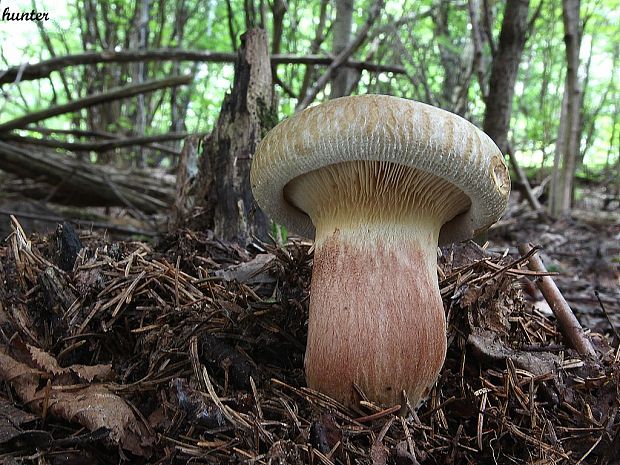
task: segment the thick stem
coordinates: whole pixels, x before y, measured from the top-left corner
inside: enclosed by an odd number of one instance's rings
[[[436,248],[439,226],[434,221],[412,224],[368,224],[361,227],[318,227],[311,290],[309,330],[305,364],[308,385],[348,405],[352,405],[358,400],[353,387],[353,382],[373,401],[383,404],[401,404],[403,389],[414,405],[426,394],[436,379],[445,357],[446,347],[446,322],[436,274]]]

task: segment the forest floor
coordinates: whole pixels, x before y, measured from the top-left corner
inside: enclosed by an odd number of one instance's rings
[[[0,248],[0,426],[0,463],[151,463],[346,464],[353,463],[413,465],[424,464],[494,463],[620,464],[620,350],[613,330],[620,330],[620,222],[616,216],[587,214],[587,208],[568,219],[545,221],[516,204],[491,232],[485,249],[471,242],[443,249],[439,262],[440,286],[448,317],[448,356],[441,375],[429,398],[418,409],[408,404],[386,409],[364,400],[353,410],[305,387],[303,371],[308,296],[312,259],[309,242],[294,242],[284,247],[255,244],[246,249],[217,241],[205,233],[183,229],[154,245],[130,241],[105,242],[100,235],[84,232],[78,237],[68,225],[47,236],[27,236],[16,221],[12,233]],[[591,336],[598,358],[584,359],[566,345],[549,307],[533,284],[537,274],[528,271],[514,246],[527,241],[541,246],[541,256],[556,283]]]

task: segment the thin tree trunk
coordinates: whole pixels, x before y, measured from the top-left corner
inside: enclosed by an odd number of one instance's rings
[[[375,0],[369,11],[367,19],[363,26],[358,30],[354,39],[335,57],[330,65],[321,77],[320,76],[304,98],[300,101],[296,107],[296,111],[300,111],[312,103],[318,94],[326,85],[330,80],[337,69],[347,62],[349,58],[361,45],[366,39],[370,29],[381,12],[386,0]]]
[[[494,57],[489,82],[489,90],[483,126],[484,131],[493,139],[503,153],[506,153],[507,145],[507,136],[511,117],[515,83],[519,66],[527,35],[529,0],[507,0],[497,50]]]
[[[334,22],[333,41],[333,55],[336,56],[342,52],[347,47],[351,38],[352,24],[354,0],[336,0],[336,17]],[[350,72],[346,67],[340,67],[335,72],[332,82],[330,96],[332,99],[346,95],[346,91],[348,87]]]
[[[581,41],[580,12],[580,0],[563,0],[563,13],[564,35],[567,63],[564,98],[566,110],[563,114],[564,118],[560,120],[556,156],[559,166],[560,173],[555,179],[556,185],[553,191],[556,196],[551,205],[551,214],[555,216],[565,214],[570,210],[574,187],[574,173],[580,148],[580,133],[581,95],[582,91],[578,76],[580,61],[579,57]]]
[[[555,147],[553,169],[551,179],[549,206],[549,211],[552,215],[557,216],[561,214],[562,208],[561,204],[563,184],[561,171],[562,161],[562,155],[565,151],[565,137],[567,121],[567,89],[565,86],[561,104],[560,117]]]
[[[148,45],[148,26],[150,14],[150,0],[141,0],[137,6],[139,12],[136,16],[137,20],[132,38],[134,42],[132,48],[143,50],[147,49]],[[144,134],[146,127],[146,102],[144,94],[139,94],[136,98],[136,107],[133,130],[134,134],[139,135]],[[133,77],[132,81],[138,84],[143,83],[146,79],[146,68],[144,62],[138,62],[133,67]],[[146,160],[144,150],[138,146],[137,153],[138,166],[142,167],[146,167]]]
[[[514,153],[510,150],[507,137],[511,117],[515,84],[518,70],[527,37],[528,25],[529,0],[508,0],[505,9],[498,46],[493,60],[490,78],[483,129],[495,142],[503,153],[508,153],[514,168],[527,194],[526,198],[534,210],[540,209],[540,204],[535,196],[531,195],[531,188],[525,175],[520,168]]]

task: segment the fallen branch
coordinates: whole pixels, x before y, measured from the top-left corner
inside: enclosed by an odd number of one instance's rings
[[[528,180],[527,177],[521,168],[512,149],[511,144],[507,144],[507,152],[509,156],[509,160],[520,182],[524,189],[526,194],[526,198],[528,202],[534,211],[542,212],[543,209],[538,199],[534,193]]]
[[[47,108],[43,110],[33,112],[23,116],[6,122],[0,125],[0,133],[23,128],[32,123],[85,108],[91,107],[101,103],[130,97],[168,87],[174,87],[190,83],[194,77],[190,75],[178,76],[160,80],[153,80],[140,84],[134,84],[115,88],[105,92],[95,94],[60,105]]]
[[[157,61],[161,60],[226,63],[235,63],[236,53],[229,53],[168,49],[155,49],[153,50],[129,50],[114,52],[107,51],[99,52],[89,52],[73,55],[58,57],[32,64],[26,63],[8,68],[0,73],[0,85],[44,78],[49,77],[52,72],[61,70],[69,66],[84,65],[91,65],[101,63],[126,63],[143,61]],[[317,55],[298,56],[287,54],[278,54],[271,57],[271,65],[288,64],[323,65],[327,66],[332,63],[333,57]],[[406,70],[402,66],[388,65],[382,65],[360,61],[347,61],[346,66],[355,69],[365,69],[377,72],[390,72],[398,74],[405,74]]]
[[[155,237],[159,235],[156,231],[146,230],[123,226],[112,223],[87,220],[75,218],[68,218],[63,216],[47,215],[9,210],[0,208],[0,215],[13,216],[18,220],[22,218],[38,220],[38,221],[61,224],[67,221],[77,225],[81,228],[86,229],[100,229],[117,232],[125,234],[138,235],[151,237]]]
[[[86,151],[101,152],[124,147],[149,144],[155,142],[179,140],[183,139],[189,135],[186,133],[170,133],[168,134],[162,134],[132,137],[127,137],[95,142],[70,142],[54,139],[45,138],[47,139],[26,137],[12,134],[3,136],[3,140],[10,140],[28,144],[54,148],[59,148],[74,151]]]
[[[553,280],[550,276],[541,276],[535,281],[557,319],[559,328],[569,345],[575,349],[582,357],[591,357],[596,358],[596,353],[589,338],[585,333],[579,322]],[[532,255],[529,259],[528,266],[531,270],[539,272],[546,272],[547,270],[538,255]],[[526,255],[533,249],[533,245],[529,244],[520,244],[518,248],[521,254]]]
[[[23,177],[44,180],[55,187],[52,198],[62,197],[61,202],[77,205],[127,206],[127,202],[145,213],[152,213],[167,209],[172,202],[174,193],[172,181],[137,171],[131,172],[116,170],[110,167],[83,162],[73,157],[52,152],[38,152],[29,147],[22,147],[0,141],[0,169]]]
[[[80,138],[88,137],[99,138],[107,140],[119,140],[123,138],[114,133],[103,131],[94,131],[75,129],[69,129],[47,128],[38,126],[25,128],[24,131],[29,131],[47,135],[58,134],[72,135],[72,136]],[[176,156],[178,156],[179,152],[165,145],[151,142],[152,143],[147,143],[146,147]],[[75,146],[67,147],[70,150],[91,150],[86,146]],[[46,145],[47,142],[40,142],[36,145]],[[2,136],[8,140],[13,136]],[[38,138],[35,140],[39,141],[42,139]],[[58,146],[53,147],[62,148]]]

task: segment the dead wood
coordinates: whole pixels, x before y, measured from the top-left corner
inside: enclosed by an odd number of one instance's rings
[[[74,151],[84,151],[103,152],[124,147],[150,144],[156,142],[181,140],[187,137],[188,133],[171,133],[167,134],[148,135],[132,137],[123,137],[115,138],[103,141],[91,142],[68,142],[60,140],[48,138],[42,139],[22,136],[11,134],[3,135],[3,140],[14,141],[19,143],[52,148],[59,148]],[[168,148],[169,153],[177,154],[179,153]]]
[[[234,63],[236,59],[236,54],[232,53],[197,51],[174,49],[154,49],[150,50],[134,50],[91,52],[57,57],[32,64],[26,63],[0,71],[0,85],[49,77],[52,72],[61,70],[69,66],[84,65],[90,65],[102,63],[125,63],[141,61],[158,61],[162,60],[228,63]],[[304,56],[299,56],[287,54],[274,54],[270,60],[273,65],[286,64],[299,64],[328,66],[334,60],[330,57],[313,54]],[[345,63],[347,67],[361,70],[365,69],[376,72],[388,72],[398,74],[405,74],[406,70],[402,66],[377,64],[369,62],[349,60]]]
[[[153,80],[138,84],[133,84],[119,87],[103,92],[95,94],[63,104],[30,113],[21,117],[0,124],[0,133],[11,131],[11,130],[24,128],[31,123],[38,122],[53,117],[96,105],[105,102],[122,99],[168,87],[172,87],[191,83],[193,76],[176,76],[160,80]]]
[[[176,173],[176,186],[175,195],[168,223],[168,229],[171,231],[177,230],[188,217],[191,210],[194,206],[195,199],[191,194],[192,185],[198,173],[198,161],[201,138],[196,135],[192,135],[184,140],[183,146],[178,161]]]
[[[253,236],[265,239],[267,235],[268,221],[264,214],[257,206],[252,195],[249,178],[251,161],[257,145],[264,133],[274,125],[277,119],[274,108],[271,70],[268,58],[267,36],[265,30],[253,29],[242,35],[242,45],[239,49],[232,91],[225,97],[215,127],[203,146],[202,156],[195,185],[196,189],[197,204],[205,206],[202,218],[206,222],[200,226],[213,230],[216,237],[226,240],[235,240],[245,243]]]
[[[584,331],[564,297],[550,276],[541,276],[536,281],[538,286],[557,319],[560,330],[567,341],[581,356],[596,358],[596,353],[589,338]],[[546,268],[538,255],[531,255],[528,260],[528,266],[531,270],[539,272],[546,272]],[[533,248],[531,244],[520,244],[519,251],[524,255],[528,254]]]
[[[129,171],[82,161],[69,155],[61,155],[54,152],[45,152],[0,141],[0,169],[21,177],[42,180],[54,186],[51,192],[47,189],[46,194],[49,200],[76,205],[123,206],[151,213],[166,209],[173,202],[172,178],[162,173],[158,176],[152,171],[147,172],[136,170]]]

